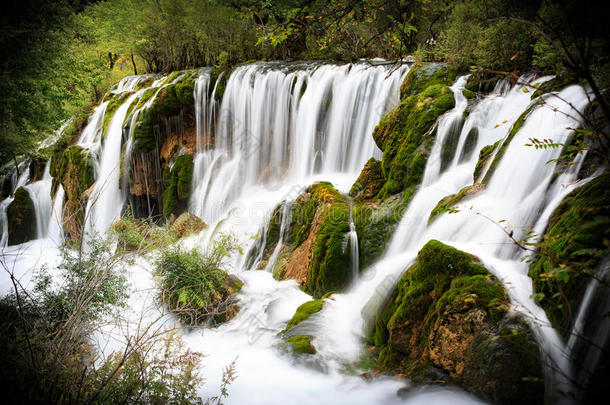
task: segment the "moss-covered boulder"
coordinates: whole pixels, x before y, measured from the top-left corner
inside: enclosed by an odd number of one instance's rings
[[[30,197],[29,193],[23,187],[19,187],[15,192],[13,201],[7,206],[8,234],[8,245],[14,245],[26,242],[36,238],[36,217],[34,204]]]
[[[329,182],[317,182],[308,187],[294,202],[290,224],[276,263],[272,270],[275,279],[295,279],[305,291],[317,298],[331,291],[339,291],[346,287],[351,280],[350,253],[346,246],[349,229],[349,203]],[[262,260],[266,260],[279,241],[279,228],[281,220],[278,216],[280,211],[279,206],[271,219],[265,246],[265,251]]]
[[[570,193],[551,215],[546,234],[540,244],[540,250],[535,261],[531,264],[529,274],[532,279],[536,297],[553,325],[565,333],[570,329],[579,304],[587,285],[595,274],[596,268],[602,259],[610,254],[610,173],[606,172]]]
[[[54,154],[50,167],[50,173],[53,178],[53,183],[52,192],[53,194],[58,184],[61,184],[65,192],[66,200],[64,207],[63,217],[64,223],[64,231],[68,233],[72,241],[76,242],[80,241],[82,235],[85,210],[88,197],[88,191],[95,181],[94,164],[93,159],[89,150],[78,145],[70,145],[63,152],[60,157]]]
[[[298,335],[287,339],[286,342],[290,344],[292,348],[295,353],[304,354],[315,354],[317,349],[312,345],[311,340],[311,336],[305,335]]]
[[[387,303],[380,311],[367,333],[368,340],[380,350],[378,365],[380,370],[401,373],[416,382],[441,382],[457,385],[488,401],[501,404],[515,402],[542,403],[544,394],[539,351],[530,328],[523,320],[509,313],[508,297],[501,283],[483,267],[475,257],[431,239],[418,253],[417,261],[402,277]]]
[[[400,95],[403,99],[422,92],[429,86],[439,84],[450,84],[456,79],[457,73],[454,71],[449,69],[447,65],[443,63],[419,63],[412,67],[401,85],[400,91]]]
[[[359,261],[361,269],[367,268],[370,265],[382,255],[408,203],[407,199],[403,198],[403,194],[398,194],[389,197],[380,202],[357,203],[354,208],[353,217],[356,232],[358,236],[359,252]]]
[[[169,230],[173,237],[177,238],[181,238],[187,236],[191,234],[198,233],[207,228],[207,224],[198,217],[188,212],[184,212],[176,218],[170,226]]]
[[[428,220],[428,224],[432,223],[439,215],[443,213],[452,211],[453,207],[466,199],[475,195],[479,193],[484,189],[485,185],[478,183],[473,185],[464,187],[457,193],[449,195],[441,199],[437,204],[433,210],[432,210]]]
[[[425,74],[418,75],[422,68],[412,69],[407,75],[403,84],[402,92],[403,98],[398,107],[385,116],[374,130],[373,136],[377,145],[383,152],[381,167],[385,182],[378,194],[378,198],[385,198],[390,195],[405,191],[408,195],[412,195],[416,186],[421,182],[429,153],[433,144],[434,134],[432,130],[438,117],[455,106],[454,96],[448,86],[453,80],[455,76],[450,74],[433,74],[434,80],[429,79]]]
[[[356,181],[352,186],[349,195],[357,200],[366,201],[374,199],[384,185],[385,181],[381,167],[381,162],[373,158],[370,158],[365,165]]]
[[[181,155],[176,160],[172,167],[167,166],[163,172],[163,184],[165,189],[163,193],[163,214],[167,219],[172,215],[179,215],[186,210],[188,201],[190,197],[193,168],[193,158],[189,155]]]
[[[480,150],[478,160],[473,173],[473,182],[476,183],[485,168],[489,163],[493,155],[501,141],[498,141],[493,144],[485,146]]]

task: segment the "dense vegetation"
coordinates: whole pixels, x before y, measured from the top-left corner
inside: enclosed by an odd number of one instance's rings
[[[467,0],[458,2],[439,0],[314,0],[268,1],[256,0],[206,1],[148,0],[76,1],[26,0],[1,15],[0,52],[2,56],[0,88],[0,161],[6,162],[28,150],[64,121],[90,104],[97,102],[113,82],[130,73],[163,72],[209,65],[227,66],[249,60],[297,58],[304,59],[355,60],[364,57],[380,57],[395,61],[411,53],[419,60],[448,62],[451,68],[463,70],[475,67],[482,71],[518,73],[535,67],[545,72],[563,74],[585,82],[592,88],[605,121],[610,121],[610,114],[605,93],[610,77],[604,13],[600,2],[550,1]]]

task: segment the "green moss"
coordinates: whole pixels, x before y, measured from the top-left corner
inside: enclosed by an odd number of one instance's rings
[[[474,256],[431,239],[418,253],[417,262],[402,276],[388,301],[378,312],[373,324],[367,331],[367,340],[379,350],[378,369],[403,373],[410,379],[417,382],[423,382],[443,380],[447,383],[457,385],[485,399],[507,404],[526,392],[534,402],[540,400],[544,392],[540,359],[537,346],[530,328],[523,320],[508,314],[509,303],[506,292],[500,282],[483,267]]]
[[[450,71],[446,64],[433,63],[428,64],[416,64],[411,68],[401,86],[400,93],[402,99],[421,92],[428,86],[438,84],[449,84],[453,82],[458,74],[454,71]]]
[[[307,319],[312,315],[320,311],[323,307],[324,299],[320,297],[320,299],[309,301],[299,306],[296,311],[294,315],[287,324],[283,332],[287,331],[301,322]]]
[[[399,281],[396,289],[387,306],[381,310],[375,324],[375,330],[369,330],[368,335],[373,338],[372,343],[378,346],[390,345],[389,350],[380,356],[379,363],[388,365],[392,363],[392,342],[383,339],[389,338],[391,331],[405,324],[416,324],[421,323],[422,327],[409,331],[403,331],[407,336],[402,340],[409,341],[412,334],[419,334],[423,337],[418,340],[418,347],[410,349],[416,352],[423,352],[426,342],[427,332],[447,306],[475,306],[497,316],[503,307],[506,312],[507,298],[499,282],[472,256],[435,240],[431,240],[418,252],[417,263],[408,270]],[[485,299],[474,298],[465,302],[459,300],[467,291]],[[455,285],[451,285],[455,279],[459,280]]]
[[[402,217],[406,205],[401,195],[397,195],[386,199],[381,204],[356,204],[353,213],[353,218],[356,231],[358,236],[359,250],[359,262],[361,268],[366,268],[382,255],[391,237],[396,226]]]
[[[7,206],[8,238],[8,245],[13,245],[23,243],[36,238],[36,215],[33,201],[32,201],[28,192],[23,187],[19,187],[15,192],[13,201]]]
[[[467,186],[463,188],[457,193],[442,198],[431,212],[428,220],[428,224],[431,224],[436,217],[443,213],[452,211],[453,207],[462,201],[466,197],[476,193],[483,189],[483,186],[480,184],[474,184],[476,185]]]
[[[297,248],[301,243],[307,239],[313,219],[317,209],[325,204],[331,204],[338,201],[344,201],[344,197],[328,182],[316,182],[307,188],[304,193],[297,198],[294,205],[292,219],[290,227],[291,228],[289,242],[294,244]]]
[[[373,158],[370,158],[365,165],[358,178],[352,186],[349,195],[359,200],[369,200],[374,198],[382,188],[385,181],[381,166],[381,162]]]
[[[531,265],[529,273],[533,281],[535,294],[554,327],[566,332],[571,326],[572,320],[583,293],[601,259],[610,254],[610,174],[606,172],[588,183],[570,193],[551,215],[547,231],[541,244],[539,254]]]
[[[326,210],[322,224],[317,234],[305,290],[315,297],[319,297],[330,291],[338,291],[346,287],[351,278],[350,265],[350,255],[349,250],[343,248],[344,241],[349,230],[349,208],[344,199],[343,201],[332,203]]]
[[[163,193],[163,214],[167,219],[173,214],[178,215],[186,209],[186,205],[190,197],[193,168],[193,158],[189,155],[181,155],[176,160],[171,170],[166,166],[163,171],[162,175],[162,179],[165,189]]]
[[[132,92],[127,92],[114,95],[109,99],[104,115],[103,125],[102,132],[102,139],[104,139],[106,135],[109,124],[116,111],[127,99],[127,98],[133,94]]]
[[[464,89],[462,93],[463,93],[464,97],[468,100],[470,100],[476,98],[476,93],[470,90],[466,89]]]
[[[498,152],[496,154],[482,182],[486,184],[488,183],[496,169],[510,143],[515,136],[520,130],[527,118],[531,112],[538,104],[537,102],[531,106],[516,120],[511,129],[509,133],[499,146]]]
[[[429,151],[433,143],[433,136],[427,136],[439,116],[455,106],[455,102],[452,92],[446,84],[431,84],[420,92],[409,96],[394,110],[384,117],[376,128],[373,134],[376,143],[383,151],[381,169],[386,182],[376,197],[383,199],[388,196],[417,186],[421,181]],[[406,81],[411,77],[407,75]]]
[[[501,141],[501,139],[492,145],[488,145],[483,147],[480,151],[478,160],[473,173],[473,181],[476,182],[479,177],[484,169],[487,165],[493,154],[493,153],[497,148]]]
[[[311,337],[306,335],[300,335],[289,338],[286,342],[291,344],[293,349],[296,353],[305,354],[315,354],[316,352],[315,347],[311,343]]]

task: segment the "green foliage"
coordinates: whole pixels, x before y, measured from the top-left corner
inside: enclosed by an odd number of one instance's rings
[[[180,155],[176,160],[172,168],[166,167],[163,172],[163,176],[162,180],[165,188],[163,195],[163,215],[167,218],[174,214],[178,214],[186,208],[186,204],[190,196],[190,191],[193,169],[193,158],[189,155]]]
[[[13,245],[22,243],[36,238],[36,218],[34,204],[30,197],[29,193],[23,187],[19,187],[15,192],[13,201],[7,206],[8,238],[8,245]]]
[[[61,248],[62,260],[53,276],[43,267],[34,278],[34,288],[26,292],[17,282],[13,293],[0,300],[0,352],[7,367],[0,374],[3,381],[10,383],[5,390],[5,399],[10,402],[74,404],[122,402],[135,404],[156,403],[201,403],[196,389],[201,380],[197,369],[201,355],[185,350],[177,335],[162,333],[156,327],[154,333],[149,331],[150,325],[138,325],[142,328],[128,337],[125,349],[103,357],[91,342],[102,320],[116,315],[123,310],[128,297],[126,279],[122,274],[124,261],[117,255],[111,253],[111,241],[91,238],[87,252]]]
[[[160,298],[184,323],[190,326],[197,326],[212,317],[215,321],[226,320],[236,311],[233,305],[233,296],[241,287],[241,283],[230,277],[224,269],[225,261],[233,251],[237,249],[235,239],[229,235],[220,235],[205,252],[195,249],[187,252],[178,247],[164,250],[156,266],[155,273],[159,280],[162,289]]]
[[[311,337],[306,335],[300,335],[289,338],[285,341],[292,345],[294,352],[301,354],[315,354],[316,352],[315,347],[311,343]]]
[[[167,229],[159,226],[150,218],[142,219],[135,219],[129,214],[116,221],[112,226],[112,230],[118,237],[119,248],[123,251],[134,251],[138,253],[145,253],[152,250],[162,249],[168,247],[177,241],[173,234]]]
[[[552,324],[564,332],[570,328],[576,308],[588,283],[595,274],[597,264],[609,254],[610,238],[610,175],[606,172],[568,195],[552,214],[546,234],[540,244],[540,251],[531,265],[529,273],[534,285],[535,296],[545,310]]]

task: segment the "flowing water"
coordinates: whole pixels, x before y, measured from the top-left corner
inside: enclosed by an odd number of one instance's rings
[[[233,231],[248,252],[256,243],[261,254],[265,247],[268,222],[274,209],[283,202],[280,214],[280,240],[262,271],[248,271],[259,263],[247,263],[245,255],[233,256],[230,269],[245,283],[238,297],[241,310],[235,318],[218,328],[183,332],[188,346],[204,353],[206,384],[199,389],[203,398],[216,394],[223,368],[235,359],[239,378],[230,386],[227,403],[448,403],[478,403],[474,397],[457,390],[411,387],[398,397],[395,392],[409,383],[392,377],[372,377],[365,382],[354,365],[362,358],[365,322],[390,294],[401,274],[414,262],[417,252],[429,239],[437,239],[477,255],[506,286],[514,309],[530,319],[548,361],[568,368],[567,357],[571,349],[548,324],[545,313],[530,299],[532,289],[522,251],[506,237],[511,232],[519,240],[530,229],[541,236],[552,211],[566,194],[580,183],[574,183],[583,157],[577,158],[577,164],[555,176],[556,165],[545,163],[559,156],[560,149],[537,150],[524,146],[532,138],[549,138],[564,143],[579,122],[567,114],[567,104],[548,96],[545,106],[535,107],[505,151],[485,189],[458,205],[458,213],[446,213],[428,225],[429,214],[440,199],[474,183],[473,174],[480,148],[505,139],[516,120],[532,104],[530,87],[544,80],[525,77],[513,88],[501,81],[492,94],[474,103],[464,118],[468,103],[462,93],[467,77],[458,78],[452,88],[457,106],[440,118],[421,187],[411,201],[383,257],[368,269],[359,269],[356,234],[350,206],[350,231],[345,237],[352,256],[353,284],[349,291],[326,300],[324,309],[296,327],[312,335],[318,353],[306,360],[289,355],[278,335],[299,305],[311,299],[293,280],[277,281],[270,275],[292,216],[292,202],[306,186],[317,180],[331,181],[341,193],[347,193],[368,158],[382,156],[370,135],[382,116],[397,105],[399,87],[408,69],[405,65],[396,70],[364,63],[343,65],[300,63],[256,63],[236,68],[227,79],[222,100],[217,100],[218,81],[211,83],[211,69],[202,69],[195,83],[197,150],[189,210],[210,224],[209,231],[186,239],[183,244],[194,248],[208,244],[215,231]],[[121,148],[130,148],[131,133],[124,137],[123,126],[129,107],[142,93],[133,93],[114,114],[102,143],[101,128],[107,103],[98,106],[77,143],[89,149],[96,159],[96,181],[86,213],[86,231],[105,232],[120,215],[126,199],[119,186]],[[49,197],[50,183],[47,167],[43,181],[27,186],[36,204],[39,237],[55,245],[62,240],[61,217],[64,192],[60,186],[52,203]],[[154,289],[150,262],[141,258],[128,271],[133,285],[132,308],[155,307],[153,295],[144,292]],[[563,90],[560,96],[582,111],[589,99],[582,88],[574,85]],[[142,79],[129,77],[113,91],[134,91]],[[565,378],[549,375],[548,381],[565,386]],[[2,227],[6,230],[6,200],[2,202]],[[25,259],[18,266],[32,268],[36,260]],[[161,87],[164,79],[158,79],[151,87]],[[130,118],[136,123],[139,111],[135,111]]]

